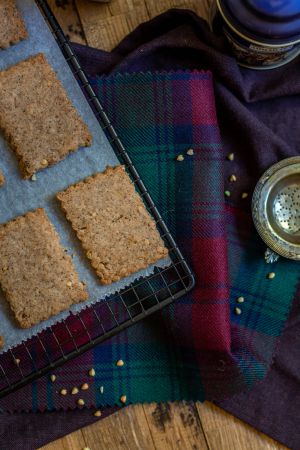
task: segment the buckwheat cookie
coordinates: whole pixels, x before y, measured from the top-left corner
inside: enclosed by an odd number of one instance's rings
[[[109,284],[144,268],[166,256],[168,252],[161,238],[154,221],[147,211],[145,206],[125,170],[124,166],[108,167],[103,173],[99,173],[57,194],[67,218],[80,239],[88,257],[102,284]]]
[[[9,47],[11,45],[18,43],[18,42],[27,38],[27,31],[23,20],[20,13],[17,8],[15,0],[0,0],[0,49],[4,49]]]
[[[17,321],[22,328],[28,328],[59,313],[64,310],[68,309],[71,305],[87,299],[88,295],[84,285],[79,279],[70,257],[60,243],[58,235],[43,209],[38,209],[0,226],[0,283]]]
[[[66,92],[43,54],[41,53],[0,72],[0,126],[8,142],[17,155],[22,173],[25,178],[29,178],[36,172],[48,166],[55,164],[63,159],[70,153],[82,147],[91,145],[92,137],[87,127],[67,96]]]

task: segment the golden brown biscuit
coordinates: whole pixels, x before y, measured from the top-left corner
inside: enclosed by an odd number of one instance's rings
[[[22,328],[28,328],[67,309],[73,304],[78,303],[89,298],[84,286],[79,280],[78,275],[69,256],[61,245],[58,235],[43,209],[38,209],[0,226],[0,283],[17,321]]]
[[[125,170],[124,166],[108,167],[103,173],[99,173],[57,194],[67,218],[80,239],[88,257],[102,284],[109,284],[144,268],[166,256],[168,252],[152,219]]]
[[[80,147],[91,145],[92,138],[87,127],[67,96],[66,92],[43,54],[39,54],[0,72],[0,126],[7,140],[19,159],[20,168],[24,177],[29,178],[36,172],[50,165],[55,164]]]

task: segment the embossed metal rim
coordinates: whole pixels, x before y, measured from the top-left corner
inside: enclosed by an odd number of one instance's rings
[[[273,185],[272,176],[274,179],[276,174],[283,169],[289,168],[289,174],[300,173],[300,157],[292,157],[283,160],[273,165],[262,175],[257,184],[254,191],[252,201],[252,215],[255,227],[260,236],[269,248],[278,254],[286,258],[296,260],[300,260],[300,247],[281,238],[279,235],[275,234],[270,224],[266,209],[266,199],[263,192],[268,185],[271,189]]]
[[[223,19],[228,26],[233,31],[239,36],[244,39],[256,45],[275,48],[286,47],[291,46],[289,45],[294,45],[300,42],[300,39],[296,39],[288,42],[286,43],[277,43],[279,44],[271,43],[265,43],[261,41],[257,40],[254,39],[245,35],[237,29],[234,26],[228,19],[221,4],[220,0],[216,0],[217,6],[220,13]]]

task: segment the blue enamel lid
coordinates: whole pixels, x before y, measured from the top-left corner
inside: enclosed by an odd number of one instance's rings
[[[218,0],[220,10],[226,20],[234,28],[246,36],[258,40],[262,39],[268,41],[281,41],[284,43],[300,39],[300,0]]]

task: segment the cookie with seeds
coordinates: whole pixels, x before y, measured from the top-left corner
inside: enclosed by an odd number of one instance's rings
[[[17,43],[22,40],[26,39],[28,36],[25,24],[18,9],[17,8],[15,0],[1,0],[0,3],[0,49],[5,49],[12,45]]]
[[[156,227],[155,222],[148,212],[141,198],[136,191],[134,185],[125,170],[124,165],[115,167],[109,167],[102,173],[98,173],[56,195],[66,215],[82,244],[102,284],[109,284],[149,266],[167,255],[167,250]]]
[[[68,309],[71,305],[87,299],[88,295],[84,285],[80,281],[70,256],[66,253],[65,249],[61,246],[59,237],[48,217],[43,209],[37,209],[0,226],[0,284],[8,302],[21,328],[28,328],[61,312]]]
[[[79,148],[91,145],[92,139],[90,132],[77,111],[72,104],[54,71],[47,61],[45,55],[41,53],[0,72],[0,126],[9,144],[16,154],[19,161],[20,168],[24,178],[29,178],[38,171],[59,162],[72,152]]]

